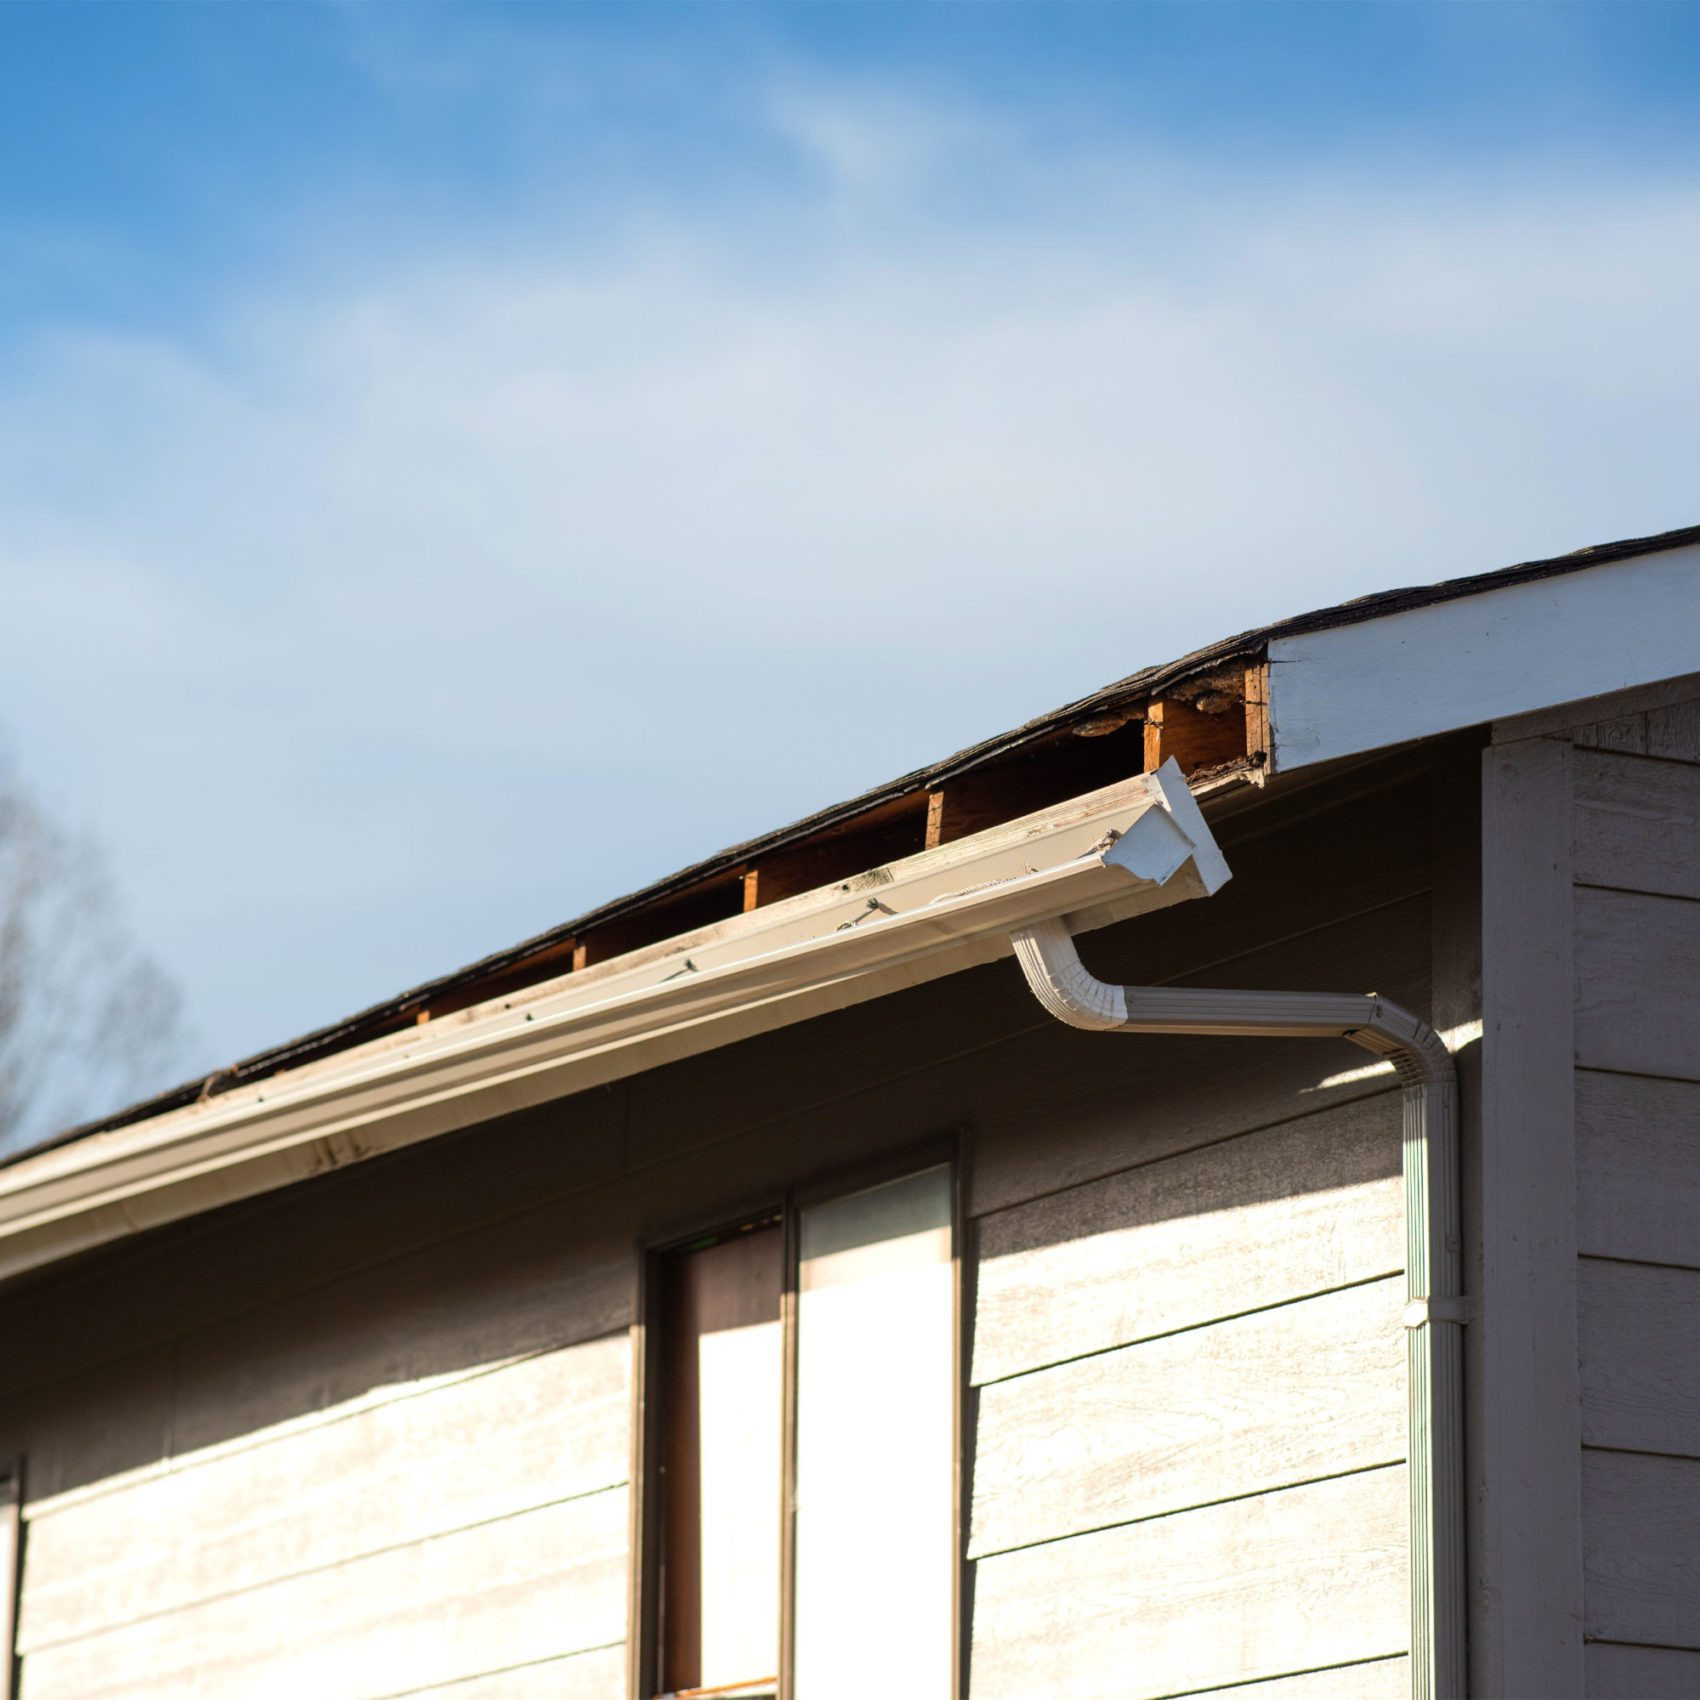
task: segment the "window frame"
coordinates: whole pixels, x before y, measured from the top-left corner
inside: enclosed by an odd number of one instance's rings
[[[633,1328],[632,1485],[628,1589],[628,1700],[658,1700],[661,1662],[661,1554],[664,1498],[660,1480],[666,1417],[665,1264],[708,1236],[732,1233],[777,1217],[784,1235],[781,1304],[783,1403],[781,1427],[781,1527],[778,1700],[793,1698],[795,1587],[795,1487],[797,1450],[797,1335],[800,1220],[803,1210],[933,1168],[948,1166],[951,1204],[952,1412],[956,1465],[952,1480],[951,1700],[961,1695],[966,1659],[965,1507],[970,1467],[967,1440],[971,1390],[967,1243],[971,1225],[966,1206],[971,1139],[960,1127],[876,1157],[823,1167],[784,1187],[748,1196],[742,1204],[673,1221],[639,1239],[636,1304]]]
[[[20,1613],[24,1532],[23,1513],[23,1459],[19,1457],[0,1458],[0,1700],[12,1700],[18,1691],[19,1665],[17,1634]]]

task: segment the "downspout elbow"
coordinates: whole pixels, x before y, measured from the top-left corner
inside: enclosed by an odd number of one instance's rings
[[[1081,962],[1071,934],[1061,920],[1044,920],[1011,935],[1014,953],[1037,1000],[1051,1015],[1068,1025],[1088,1031],[1109,1031],[1126,1025],[1127,1003],[1123,988],[1094,978]]]

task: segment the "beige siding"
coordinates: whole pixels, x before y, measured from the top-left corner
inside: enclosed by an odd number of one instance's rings
[[[973,1612],[973,1690],[976,1700],[1031,1700],[1034,1695],[1068,1695],[1071,1700],[1136,1700],[1213,1688],[1403,1652],[1407,1635],[1406,1482],[1402,1467],[1375,1470],[998,1555],[978,1565]]]
[[[1641,1697],[1700,1693],[1700,1379],[1694,1343],[1700,1339],[1700,702],[1700,698],[1618,716],[1573,733],[1576,1022],[1577,1329],[1583,1453],[1581,1479],[1587,1685],[1594,1697]]]
[[[1405,1458],[1403,1283],[1397,1276],[1065,1363],[984,1388],[980,1394],[976,1478],[970,1550],[974,1556],[1258,1493]]]
[[[405,1700],[619,1700],[626,1692],[626,1650],[623,1642],[614,1646],[529,1664],[467,1680],[412,1691]]]
[[[625,1633],[627,1496],[622,1487],[218,1597],[157,1618],[147,1618],[37,1650],[24,1658],[26,1700],[209,1700],[238,1693],[256,1700],[313,1695],[379,1700],[434,1684],[618,1642]]]
[[[186,1457],[169,1469],[113,1488],[35,1503],[30,1521],[29,1564],[19,1644],[25,1653],[184,1609],[225,1594],[257,1589],[385,1551],[624,1485],[629,1469],[629,1342],[622,1336],[546,1354],[428,1391],[332,1416],[247,1445]],[[499,1444],[469,1445],[480,1434],[499,1439]]]
[[[1386,1094],[1136,1168],[982,1220],[974,1379],[981,1382],[1396,1272],[1403,1268],[1403,1215],[1396,1102]]]

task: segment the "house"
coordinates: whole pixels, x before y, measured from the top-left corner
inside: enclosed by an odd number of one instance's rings
[[[1267,1700],[1700,1695],[1700,528],[1375,597],[1240,636],[1097,694],[233,1069],[0,1165],[0,1577],[21,1700],[534,1700],[793,1694],[800,1700],[1142,1700],[1208,1694]]]

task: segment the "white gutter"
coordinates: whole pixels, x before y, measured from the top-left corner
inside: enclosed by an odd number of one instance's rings
[[[1160,770],[828,887],[326,1059],[134,1124],[97,1133],[0,1168],[0,1279],[132,1233],[422,1139],[485,1121],[1006,955],[1011,931],[1061,915],[1082,930],[1216,890],[1228,873],[1178,769],[1171,761]]]
[[[1343,1038],[1392,1061],[1404,1087],[1403,1169],[1407,1242],[1408,1438],[1411,1562],[1411,1692],[1414,1700],[1461,1700],[1465,1693],[1461,1325],[1465,1318],[1460,1262],[1457,1081],[1452,1056],[1432,1027],[1378,996],[1123,986],[1098,981],[1081,963],[1066,921],[1047,919],[1014,932],[1014,950],[1036,998],[1058,1019],[1085,1030],[1235,1036]]]

